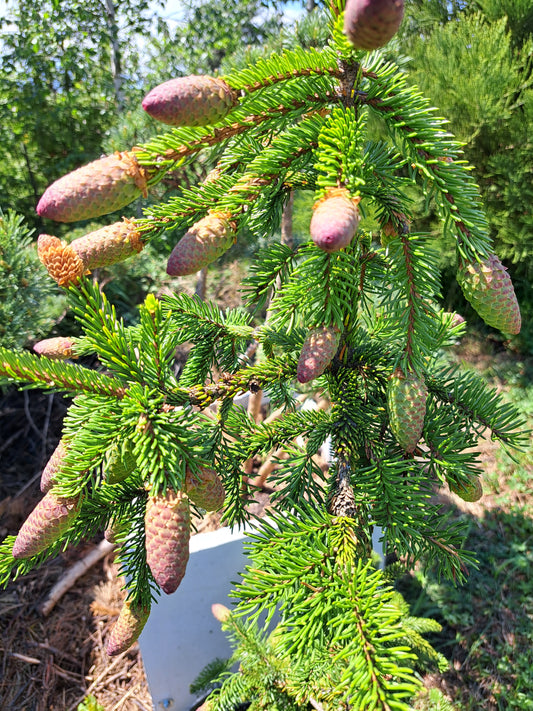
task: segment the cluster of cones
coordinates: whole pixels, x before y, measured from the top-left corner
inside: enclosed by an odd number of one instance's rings
[[[146,562],[157,585],[167,594],[175,592],[184,576],[189,556],[189,543],[191,523],[190,514],[190,502],[207,511],[219,510],[224,505],[225,491],[221,479],[213,469],[200,467],[195,474],[187,468],[183,491],[169,489],[162,494],[148,495],[145,512],[145,541]],[[61,440],[44,469],[41,478],[41,489],[45,495],[37,505],[23,524],[13,545],[12,554],[15,559],[22,559],[37,555],[47,550],[71,528],[79,513],[83,502],[82,497],[66,499],[56,495],[53,488],[68,451],[68,444]],[[148,618],[150,608],[127,598],[107,641],[107,652],[111,655],[119,654],[131,646],[139,636]],[[127,478],[135,469],[136,463],[131,451],[124,451],[117,457],[111,455],[106,470],[106,482],[114,484]],[[119,521],[105,531],[106,538],[114,543],[121,533],[115,529],[124,523]]]

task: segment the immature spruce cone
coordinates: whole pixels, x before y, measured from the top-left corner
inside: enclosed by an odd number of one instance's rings
[[[74,350],[75,346],[75,339],[68,337],[54,337],[52,338],[44,339],[34,344],[33,349],[37,354],[56,360],[64,360],[77,357]]]
[[[41,475],[40,486],[42,492],[45,493],[49,491],[56,482],[56,475],[62,463],[67,451],[63,440],[60,440],[56,448],[45,466]]]
[[[109,656],[115,656],[125,651],[135,643],[140,635],[149,617],[150,612],[150,608],[139,605],[128,600],[123,603],[118,619],[113,626],[107,641],[106,651]]]
[[[83,262],[71,246],[54,236],[45,234],[41,234],[38,238],[37,245],[39,259],[43,263],[51,277],[57,282],[59,286],[66,286],[76,283],[86,270]]]
[[[81,503],[80,499],[61,499],[49,491],[37,505],[23,524],[14,543],[12,554],[14,558],[27,558],[39,554],[47,549],[69,529],[78,514]]]
[[[387,401],[391,428],[398,442],[407,453],[413,453],[422,434],[426,409],[426,403],[428,392],[423,378],[418,377],[413,371],[405,374],[398,368],[389,380],[387,392]]]
[[[483,495],[483,489],[479,477],[473,476],[466,484],[450,481],[449,486],[450,490],[460,497],[463,500],[467,502],[474,502],[479,500]]]
[[[77,169],[60,178],[48,187],[37,205],[37,211],[40,216],[60,222],[71,222],[93,218],[113,212],[127,205],[146,192],[147,181],[146,172],[137,162],[134,152],[118,153],[99,159]]]
[[[348,246],[351,242],[357,230],[360,218],[357,206],[359,199],[352,199],[346,189],[335,189],[329,191],[323,198],[314,205],[310,228],[310,234],[314,243],[326,252],[334,252]]]
[[[372,50],[384,46],[395,35],[401,24],[404,12],[404,0],[347,0],[344,18],[344,32],[355,48],[359,49]]]
[[[185,481],[185,490],[191,501],[201,508],[207,511],[215,511],[219,509],[223,506],[225,499],[225,491],[223,483],[218,474],[212,469],[201,467],[195,476],[191,470],[187,469]]]
[[[105,481],[109,484],[115,484],[124,480],[133,473],[137,467],[137,462],[132,452],[131,446],[128,442],[125,446],[115,446],[109,455],[105,469]]]
[[[297,380],[301,383],[306,383],[322,375],[333,359],[337,351],[340,340],[340,334],[339,330],[333,327],[327,327],[323,326],[314,329],[310,331],[304,343],[299,357],[297,369]]]
[[[149,92],[142,102],[143,109],[156,120],[174,126],[204,126],[216,123],[226,116],[238,101],[237,95],[226,82],[221,79],[203,75],[192,75],[170,80],[157,86]]]
[[[98,267],[108,266],[117,263],[142,250],[144,244],[133,222],[125,218],[124,220],[102,228],[74,240],[69,244],[51,235],[40,235],[38,239],[38,256],[45,266],[49,274],[61,286],[67,286],[72,283],[76,283],[81,275]]]
[[[491,255],[480,262],[465,262],[460,265],[457,278],[465,296],[479,315],[488,325],[498,329],[505,334],[514,335],[519,333],[521,328],[521,314],[512,283],[507,271],[496,255]]]
[[[181,276],[195,273],[221,256],[231,245],[235,239],[234,224],[230,219],[230,213],[213,211],[193,225],[175,246],[169,257],[167,265],[167,273],[172,276]]]
[[[155,580],[165,593],[169,594],[174,592],[178,587],[184,575],[189,556],[190,516],[188,497],[182,492],[176,492],[169,489],[166,494],[148,498],[145,516],[146,548],[146,559]]]

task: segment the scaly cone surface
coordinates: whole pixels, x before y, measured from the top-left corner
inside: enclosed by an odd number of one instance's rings
[[[125,218],[124,220],[99,229],[74,240],[69,244],[52,235],[40,235],[38,239],[38,256],[45,266],[50,276],[55,279],[59,286],[65,286],[76,283],[81,275],[97,268],[111,265],[119,262],[142,250],[144,243],[133,222]]]
[[[306,383],[322,375],[333,359],[337,351],[340,340],[340,334],[339,330],[333,327],[319,327],[310,331],[304,342],[299,358],[297,368],[297,380],[301,383]]]
[[[47,188],[37,206],[37,213],[42,217],[61,222],[72,222],[101,216],[116,211],[127,205],[140,196],[147,194],[147,173],[138,163],[133,151],[110,155],[92,162],[60,178]]]
[[[423,430],[428,391],[423,378],[418,377],[413,371],[405,374],[398,368],[389,380],[387,391],[387,402],[391,428],[398,442],[407,453],[412,453],[415,449]]]
[[[149,617],[150,609],[135,604],[130,601],[125,601],[121,609],[119,616],[112,629],[107,641],[106,647],[106,651],[109,656],[115,656],[125,651],[135,643],[140,635]]]
[[[13,547],[12,554],[14,558],[27,558],[38,554],[46,550],[70,528],[79,511],[80,499],[62,499],[55,496],[52,492],[48,492],[37,505],[23,524],[18,534]]]
[[[384,46],[397,32],[403,19],[404,9],[404,0],[347,0],[344,18],[344,32],[354,47],[358,49],[371,50]]]
[[[170,254],[167,265],[167,273],[172,276],[182,276],[195,273],[216,260],[229,249],[235,238],[235,223],[230,220],[230,214],[225,212],[211,211],[207,216],[195,223],[176,245]]]
[[[56,482],[56,475],[62,463],[67,451],[63,440],[60,440],[56,448],[45,466],[41,475],[40,488],[43,493],[47,493]]]
[[[187,469],[185,483],[185,489],[189,497],[194,504],[207,511],[215,511],[219,509],[223,506],[225,499],[225,489],[222,481],[216,472],[212,469],[201,467],[196,477],[191,470]]]
[[[519,333],[521,328],[521,316],[518,303],[511,280],[506,269],[495,254],[479,262],[463,262],[459,267],[457,278],[465,297],[486,324],[495,328],[508,335],[515,335]]]
[[[157,86],[148,93],[142,102],[143,109],[153,118],[163,123],[174,126],[206,126],[217,122],[224,118],[238,102],[237,94],[221,79],[203,75],[191,75],[170,80]]]
[[[52,338],[44,339],[34,344],[33,349],[37,354],[56,360],[64,360],[78,357],[75,355],[75,339],[68,337],[54,337]]]
[[[116,446],[111,452],[107,461],[104,472],[105,480],[107,484],[115,484],[123,481],[134,472],[137,467],[137,462],[131,450],[131,446],[127,445],[123,447]]]
[[[351,198],[347,190],[342,188],[329,190],[327,194],[314,205],[310,228],[310,234],[314,243],[326,252],[334,252],[348,246],[351,242],[357,230],[360,218],[357,206],[359,198]]]
[[[155,580],[165,593],[170,594],[177,589],[184,575],[189,556],[190,516],[188,497],[182,492],[168,490],[165,495],[149,496],[146,506],[145,521],[146,543],[146,560]]]
[[[474,502],[479,500],[483,495],[483,489],[479,477],[473,476],[467,484],[460,484],[453,481],[449,482],[449,486],[450,490],[459,496],[463,500],[467,502]]]

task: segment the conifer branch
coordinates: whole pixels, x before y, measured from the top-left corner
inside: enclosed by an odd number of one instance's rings
[[[79,365],[71,363],[58,362],[43,356],[39,356],[25,352],[12,352],[0,346],[0,378],[6,382],[19,383],[29,387],[39,387],[59,392],[75,393],[84,392],[120,399],[124,397],[126,388],[120,380],[111,376],[97,373]]]

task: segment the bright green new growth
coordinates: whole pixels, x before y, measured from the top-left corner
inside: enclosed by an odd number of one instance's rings
[[[336,0],[331,14],[332,40],[324,49],[286,51],[223,78],[240,95],[239,104],[214,126],[171,129],[136,151],[136,160],[149,174],[157,166],[158,174],[198,157],[218,164],[211,178],[193,189],[181,189],[165,203],[150,206],[135,224],[145,241],[171,230],[179,237],[211,210],[229,215],[239,242],[245,228],[269,243],[254,255],[243,289],[246,307],[224,310],[181,293],[143,302],[136,327],[126,327],[90,276],[64,291],[83,334],[76,346],[80,355],[97,354],[101,370],[0,348],[0,381],[65,392],[75,397],[64,422],[62,438],[69,445],[52,489],[54,496],[82,502],[73,524],[47,550],[21,561],[12,557],[13,536],[0,546],[0,583],[24,573],[68,544],[111,528],[117,532],[118,558],[132,604],[146,610],[160,590],[145,559],[145,515],[148,498],[185,490],[186,476],[207,468],[215,470],[226,489],[224,519],[230,526],[249,518],[243,482],[243,463],[279,451],[285,455],[270,477],[275,525],[263,522],[253,539],[252,564],[238,590],[238,612],[280,611],[284,658],[308,659],[307,679],[330,680],[312,688],[323,709],[335,709],[349,697],[353,710],[406,709],[419,684],[410,664],[421,640],[404,629],[384,572],[372,568],[370,542],[373,526],[382,527],[384,545],[400,559],[436,566],[441,574],[462,581],[474,556],[462,549],[463,524],[450,523],[430,498],[433,487],[445,481],[463,487],[479,470],[474,446],[484,430],[508,448],[522,443],[522,418],[474,376],[442,371],[440,353],[455,337],[450,318],[436,306],[440,290],[437,256],[412,222],[406,189],[416,182],[439,209],[445,233],[455,239],[461,260],[481,260],[493,253],[477,191],[457,143],[420,93],[408,86],[402,71],[379,53],[355,52],[342,33],[342,0]],[[328,254],[310,241],[292,248],[275,240],[283,208],[293,190],[309,190],[317,200],[331,187],[342,187],[361,198],[358,209],[396,232],[384,249],[369,231],[360,230],[347,248]],[[387,383],[398,369],[424,379],[427,395],[424,430],[413,455],[399,448],[387,408]],[[332,402],[328,410],[299,410],[295,396],[298,359],[308,332],[322,324],[340,333],[338,349],[315,384]],[[268,390],[272,409],[284,408],[279,418],[258,424],[232,402],[235,394]],[[312,458],[330,436],[334,461],[325,475]],[[177,374],[173,355],[180,344],[193,345],[187,362]],[[384,141],[374,141],[366,129],[369,115],[382,124]],[[249,346],[260,346],[261,358],[253,359]],[[269,320],[261,321],[260,312],[268,302]],[[215,417],[204,412],[212,403],[217,405]]]

